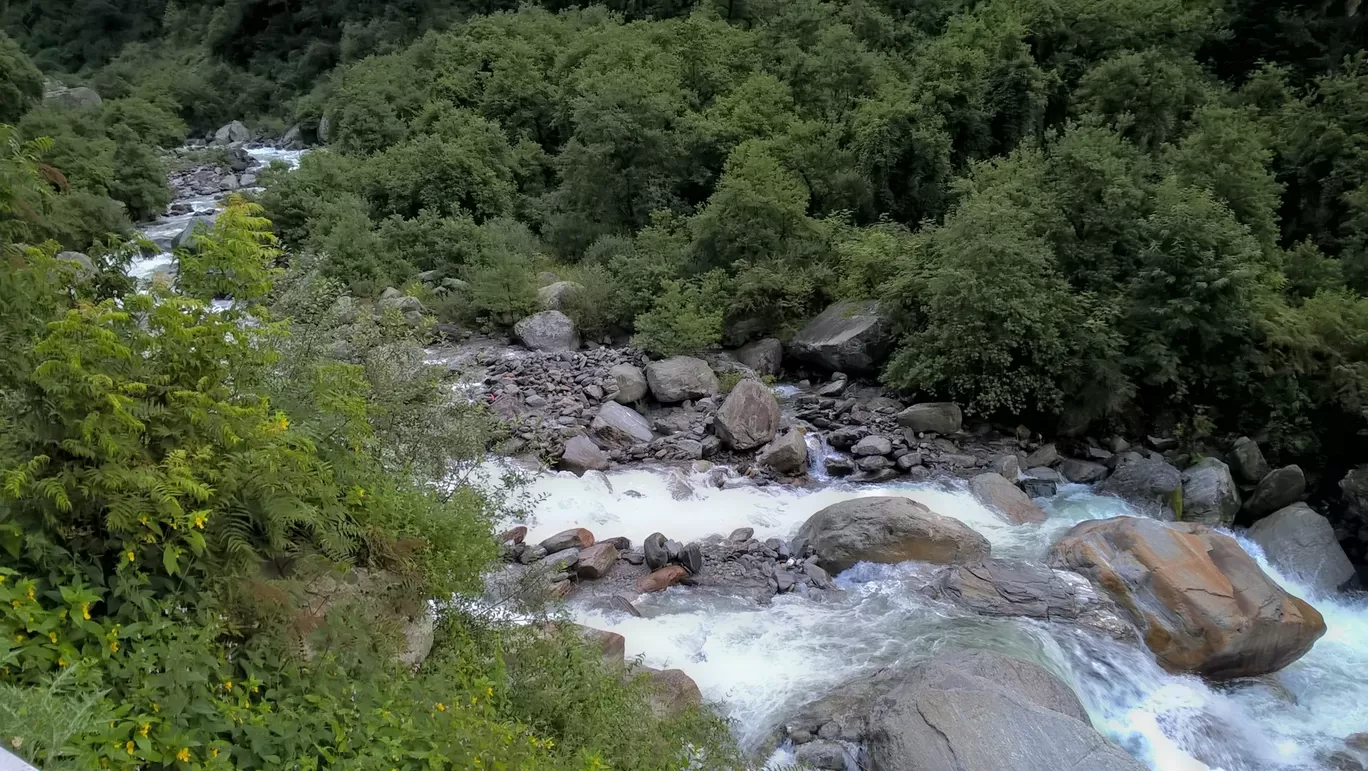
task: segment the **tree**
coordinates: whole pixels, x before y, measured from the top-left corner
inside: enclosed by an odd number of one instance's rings
[[[11,37],[0,31],[0,123],[14,124],[43,98],[43,79],[42,75]]]

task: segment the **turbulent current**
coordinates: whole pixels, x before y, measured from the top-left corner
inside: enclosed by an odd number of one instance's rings
[[[571,603],[571,611],[581,623],[624,635],[629,657],[640,656],[648,666],[683,669],[735,724],[740,741],[754,750],[771,747],[777,730],[796,709],[861,674],[892,665],[913,664],[942,650],[979,646],[1029,658],[1054,671],[1074,687],[1099,730],[1157,771],[1215,770],[1326,769],[1323,758],[1368,723],[1368,605],[1341,598],[1322,598],[1278,575],[1247,540],[1240,542],[1284,588],[1312,603],[1324,616],[1330,630],[1307,655],[1276,675],[1214,686],[1197,678],[1164,673],[1147,649],[1128,645],[1065,625],[1018,619],[985,618],[925,597],[915,590],[926,569],[917,565],[858,565],[838,576],[839,591],[806,597],[786,593],[765,606],[684,587],[638,598],[639,618]],[[568,527],[584,526],[605,537],[624,535],[638,543],[657,530],[680,542],[751,526],[757,538],[791,537],[806,518],[830,503],[858,496],[905,495],[970,526],[990,539],[995,556],[1040,561],[1056,538],[1076,522],[1131,513],[1119,499],[1095,496],[1082,486],[1068,486],[1043,504],[1050,516],[1040,525],[1010,526],[951,483],[826,486],[812,491],[778,487],[719,490],[695,480],[693,499],[675,500],[664,473],[640,469],[606,475],[545,474],[535,482],[532,492],[542,497],[529,524],[531,543]],[[788,758],[782,746],[773,760]]]

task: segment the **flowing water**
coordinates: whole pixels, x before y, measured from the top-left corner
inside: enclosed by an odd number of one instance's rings
[[[642,618],[571,604],[571,611],[581,623],[623,634],[629,656],[641,656],[647,665],[682,669],[696,680],[705,696],[734,720],[740,741],[754,750],[769,750],[783,720],[798,708],[859,675],[892,665],[907,666],[943,650],[984,646],[1034,660],[1056,672],[1075,688],[1099,729],[1152,768],[1160,771],[1322,769],[1324,754],[1344,747],[1343,738],[1368,727],[1368,607],[1354,600],[1320,598],[1276,574],[1252,545],[1242,542],[1272,576],[1323,612],[1330,630],[1306,656],[1273,677],[1215,686],[1193,677],[1171,675],[1160,669],[1148,651],[1061,624],[979,617],[918,593],[928,569],[917,565],[860,565],[838,576],[839,592],[823,596],[782,595],[766,606],[683,587],[638,598]],[[697,482],[692,500],[675,500],[664,473],[640,469],[605,475],[545,474],[531,490],[542,498],[529,524],[531,542],[572,526],[584,526],[605,537],[624,535],[638,543],[655,530],[682,541],[752,526],[757,538],[791,537],[808,516],[832,502],[860,496],[905,495],[971,526],[990,540],[995,556],[1039,561],[1058,536],[1076,522],[1130,513],[1121,501],[1092,495],[1084,486],[1068,486],[1044,504],[1051,517],[1040,525],[1008,526],[959,487],[948,484],[854,486],[830,485],[810,491],[779,487],[718,490]]]

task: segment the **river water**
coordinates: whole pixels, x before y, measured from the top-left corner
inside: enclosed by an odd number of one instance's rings
[[[1275,676],[1213,687],[1197,678],[1165,673],[1146,649],[1120,643],[1063,624],[979,617],[918,593],[928,569],[918,565],[859,565],[837,577],[840,592],[815,598],[784,594],[765,606],[681,586],[636,600],[642,618],[571,603],[570,612],[581,623],[624,635],[629,657],[640,656],[649,666],[682,669],[697,681],[704,695],[734,721],[739,739],[750,749],[767,751],[786,716],[857,676],[892,665],[909,665],[947,649],[984,646],[1037,661],[1070,682],[1088,709],[1096,727],[1152,768],[1160,771],[1322,769],[1324,754],[1344,747],[1343,738],[1368,728],[1368,607],[1356,600],[1318,597],[1273,572],[1252,544],[1240,541],[1285,588],[1311,602],[1324,614],[1329,630],[1310,653]],[[626,536],[638,543],[655,530],[681,542],[752,526],[757,538],[790,538],[809,515],[834,502],[858,496],[904,495],[969,525],[989,539],[995,556],[1040,561],[1058,536],[1078,521],[1132,513],[1117,499],[1093,495],[1084,486],[1067,486],[1044,504],[1050,519],[1038,525],[1009,526],[954,483],[860,485],[831,484],[811,491],[780,487],[719,490],[696,478],[692,500],[675,500],[664,472],[638,469],[601,476],[548,473],[537,479],[530,492],[542,498],[528,523],[530,543],[574,525],[588,527],[601,537]],[[782,747],[774,756],[776,763],[788,757]]]

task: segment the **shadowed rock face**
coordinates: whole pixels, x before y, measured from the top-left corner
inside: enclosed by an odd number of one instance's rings
[[[800,360],[833,371],[856,373],[873,373],[887,353],[891,341],[888,326],[879,313],[878,303],[874,301],[844,301],[832,305],[802,328],[792,339],[788,346],[789,354]]]
[[[1354,579],[1356,572],[1338,541],[1328,520],[1303,503],[1295,503],[1259,520],[1249,531],[1249,537],[1262,548],[1266,557],[1281,573],[1311,587],[1312,591],[1329,594]]]
[[[1162,522],[1141,518],[1122,517],[1082,523],[1070,530],[1051,550],[1050,566],[1082,573],[1111,596],[1128,615],[1163,666],[1172,671],[1191,671],[1217,680],[1273,673],[1301,657],[1327,631],[1322,617],[1312,606],[1280,589],[1233,539],[1199,524]]]
[[[943,564],[962,564],[982,561],[989,556],[990,546],[985,538],[958,520],[940,515],[912,500],[899,497],[868,497],[839,502],[823,509],[809,518],[799,530],[798,538],[807,542],[817,553],[821,567],[835,574],[859,562],[893,563],[914,560]]]

